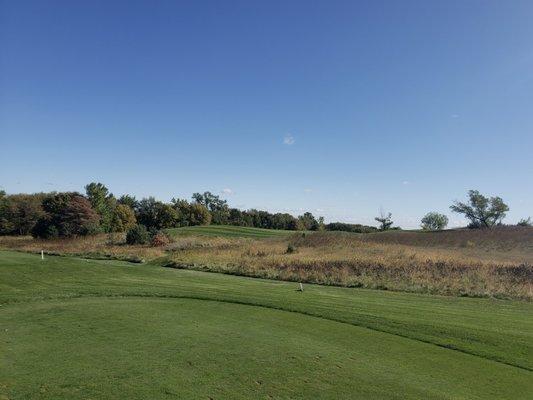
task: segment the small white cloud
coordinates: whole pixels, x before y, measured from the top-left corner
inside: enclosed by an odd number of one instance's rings
[[[295,143],[295,139],[294,138],[291,134],[288,134],[284,137],[283,144],[288,145],[293,145]]]
[[[409,185],[410,183],[410,181],[405,180],[401,182],[403,183],[401,184],[405,185]]]
[[[234,194],[234,191],[232,189],[228,188],[224,188],[221,192],[222,192],[222,194],[226,195],[230,195]]]
[[[459,118],[459,115],[457,114],[452,114],[451,117],[452,118],[457,119],[455,118]]]
[[[315,211],[318,212],[324,212],[324,210],[320,208],[316,208]]]
[[[304,191],[304,192],[309,193],[313,192],[311,191],[313,190],[309,188],[305,188]]]

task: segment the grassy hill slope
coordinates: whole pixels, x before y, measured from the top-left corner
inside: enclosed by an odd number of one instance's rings
[[[207,226],[196,226],[168,229],[167,232],[173,236],[182,235],[205,235],[209,236],[232,237],[254,238],[258,239],[276,237],[282,237],[296,233],[293,231],[269,229],[223,225],[209,225]]]

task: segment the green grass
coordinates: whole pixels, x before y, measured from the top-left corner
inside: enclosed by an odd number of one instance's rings
[[[17,399],[147,399],[309,398],[450,399],[527,399],[533,390],[533,304],[525,302],[445,297],[305,285],[305,292],[298,292],[294,283],[271,281],[192,271],[166,269],[155,265],[133,265],[125,262],[87,260],[63,257],[47,257],[43,262],[36,255],[0,251],[0,398]]]
[[[197,226],[167,229],[168,233],[175,236],[180,235],[200,235],[207,236],[230,237],[237,237],[261,239],[262,238],[282,237],[296,233],[294,231],[256,228],[250,227],[246,227],[223,225],[209,225],[207,226]]]

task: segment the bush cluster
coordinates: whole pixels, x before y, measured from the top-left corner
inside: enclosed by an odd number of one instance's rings
[[[126,236],[126,243],[130,245],[144,245],[149,243],[151,239],[151,235],[147,228],[144,225],[138,224],[128,230]]]

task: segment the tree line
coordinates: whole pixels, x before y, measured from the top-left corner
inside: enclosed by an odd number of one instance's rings
[[[169,228],[212,224],[287,230],[322,230],[364,233],[401,228],[393,227],[392,214],[382,212],[374,219],[379,223],[379,227],[337,222],[325,224],[323,217],[316,218],[310,211],[296,217],[288,213],[272,213],[257,209],[243,210],[230,207],[227,201],[208,191],[203,193],[194,193],[190,201],[174,197],[169,204],[150,197],[139,200],[128,194],[116,198],[104,184],[94,182],[85,186],[85,193],[71,192],[61,192],[7,195],[4,191],[0,191],[0,235],[32,235],[39,238],[81,236],[99,233],[127,232],[133,229],[131,236],[139,235],[143,236],[145,231],[153,233]],[[469,228],[489,228],[501,224],[509,208],[500,197],[487,197],[472,189],[468,194],[468,202],[457,201],[450,207],[452,211],[463,215],[470,221]],[[448,225],[448,216],[435,212],[430,212],[422,218],[421,225],[424,230],[442,230]],[[520,220],[518,225],[531,226],[531,218]]]
[[[312,213],[307,212],[297,217],[287,213],[272,213],[257,209],[243,210],[230,207],[227,201],[210,192],[194,193],[190,201],[174,197],[169,204],[150,197],[139,200],[130,195],[115,197],[104,184],[94,182],[85,186],[85,193],[73,192],[61,192],[8,195],[0,190],[0,235],[32,235],[39,238],[46,238],[80,236],[99,233],[126,232],[138,225],[143,226],[148,231],[154,232],[169,228],[213,224],[289,230],[314,230],[325,229],[323,217],[316,218]]]

